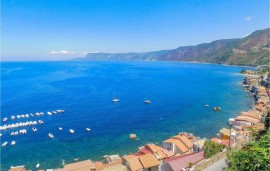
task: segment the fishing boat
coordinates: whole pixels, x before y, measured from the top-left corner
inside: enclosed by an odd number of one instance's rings
[[[43,121],[42,120],[38,120],[39,125],[40,124],[43,124]]]
[[[62,131],[62,127],[59,127],[59,130]]]
[[[205,107],[209,107],[209,105],[205,105]]]
[[[86,131],[91,131],[91,129],[90,128],[86,128]]]
[[[121,99],[117,98],[116,99],[115,92],[112,100],[112,102],[119,102],[120,100]]]
[[[28,118],[29,118],[29,114],[26,114],[25,117]]]
[[[20,119],[22,117],[19,115],[17,115],[17,118]]]
[[[15,145],[16,143],[17,142],[13,141],[12,140],[11,145]]]
[[[14,120],[15,118],[15,116],[11,116],[11,119]]]
[[[36,168],[39,168],[40,166],[39,162],[38,164],[37,162]]]
[[[21,117],[24,118],[26,116],[23,114],[21,114]]]
[[[52,115],[52,113],[51,112],[47,112],[48,115]]]
[[[5,147],[8,143],[6,140],[2,145],[2,147]]]
[[[71,129],[68,131],[72,134],[74,134],[75,131],[72,129]]]
[[[9,119],[5,117],[4,119],[3,117],[3,122],[5,122]]]
[[[51,139],[54,138],[53,134],[49,133],[48,135]]]

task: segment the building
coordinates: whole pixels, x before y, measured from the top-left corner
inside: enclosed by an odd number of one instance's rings
[[[138,156],[132,155],[126,155],[128,156],[124,156],[123,159],[123,164],[127,166],[128,170],[129,171],[143,171],[143,166],[140,161]]]
[[[90,160],[85,160],[83,161],[77,162],[69,164],[64,165],[64,167],[60,169],[56,169],[56,171],[97,171],[95,164]]]
[[[234,146],[235,144],[235,142],[231,140],[229,142],[229,139],[224,140],[224,139],[217,138],[213,138],[210,140],[216,143],[224,145],[225,147]]]
[[[154,155],[150,154],[147,154],[138,156],[132,155],[124,156],[123,159],[123,164],[127,166],[128,170],[129,171],[159,171],[159,167],[160,163],[156,158]]]
[[[247,125],[247,126],[250,125],[255,125],[259,123],[260,121],[261,120],[257,119],[247,116],[238,116],[235,118],[236,124],[240,125],[244,125],[242,126]]]
[[[189,138],[183,135],[177,135],[173,137],[173,139],[177,139],[181,141],[188,149],[188,153],[193,153],[193,142],[189,139],[187,139]]]
[[[200,152],[194,153],[181,156],[173,157],[165,160],[161,167],[161,170],[164,171],[182,171],[187,169],[188,168],[192,167],[192,165],[193,165],[204,159],[204,152],[202,151]]]
[[[15,166],[17,167],[12,167],[8,170],[11,171],[26,171],[25,167],[23,166]]]
[[[163,160],[170,157],[174,156],[174,153],[171,151],[169,151],[165,149],[154,144],[147,144],[144,146],[139,148],[139,153],[143,155],[144,154],[152,154],[159,160]]]
[[[178,139],[171,138],[169,139],[168,139],[164,141],[163,142],[162,147],[170,151],[171,151],[175,154],[182,155],[187,154],[189,153],[189,149],[187,148],[185,144]]]
[[[199,152],[203,150],[204,142],[205,144],[206,139],[202,139],[200,140],[196,140],[198,141],[194,142],[193,147],[193,151],[195,152]]]

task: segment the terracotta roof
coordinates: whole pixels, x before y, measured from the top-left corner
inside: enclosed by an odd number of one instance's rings
[[[241,116],[246,116],[251,117],[256,119],[260,119],[260,116],[254,112],[243,112],[242,111]],[[259,111],[258,110],[258,112],[259,112]]]
[[[260,120],[247,116],[238,116],[234,119],[237,121],[246,121],[251,123],[256,124],[260,122]]]
[[[224,135],[230,136],[230,129],[224,128],[222,128],[219,132],[223,134]]]
[[[168,139],[163,142],[168,142],[173,144],[178,147],[181,151],[185,153],[186,151],[187,153],[189,149],[179,140],[178,139],[174,139],[170,138],[172,139]]]
[[[101,171],[127,171],[127,167],[125,165],[118,163],[111,163],[113,164],[109,164],[105,165],[105,168]]]
[[[204,152],[202,151],[200,152],[194,153],[181,156],[173,157],[164,161],[166,163],[168,163],[173,171],[180,171],[184,168],[185,168],[189,167],[189,163],[195,164],[204,159]]]
[[[10,168],[9,171],[25,171],[27,170],[23,167],[25,166],[18,166],[16,167]]]
[[[173,156],[174,154],[174,153],[167,150],[161,147],[154,144],[148,144],[144,146],[146,147],[145,148],[150,150],[152,153],[153,154],[155,153],[159,155],[162,159]]]
[[[77,162],[65,165],[64,164],[64,168],[60,169],[58,169],[56,170],[63,171],[89,171],[90,169],[94,169],[96,168],[94,163],[90,160],[85,160],[83,161]]]
[[[193,148],[193,144],[191,140],[190,140],[185,136],[179,135],[177,135],[172,138],[179,139],[187,146],[185,147],[192,148]]]
[[[215,142],[219,144],[221,144],[227,147],[229,146],[229,141],[227,138],[226,140],[217,138],[213,138],[211,139],[214,143]],[[232,147],[234,144],[234,143],[231,139],[230,144]]]
[[[149,154],[144,154],[146,155],[139,156],[139,160],[140,160],[143,166],[143,168],[150,168],[156,166],[160,165],[159,164],[158,160],[153,156],[155,155]]]
[[[124,160],[128,162],[127,165],[131,170],[132,171],[136,171],[144,168],[143,167],[143,166],[140,161],[138,157],[133,155],[130,155],[123,157]]]

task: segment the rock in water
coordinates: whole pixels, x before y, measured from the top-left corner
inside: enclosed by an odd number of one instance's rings
[[[136,139],[137,138],[136,134],[130,134],[129,138],[130,136],[130,139]]]

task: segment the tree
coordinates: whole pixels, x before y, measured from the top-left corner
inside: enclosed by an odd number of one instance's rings
[[[218,152],[222,152],[220,151],[225,147],[221,144],[220,144],[213,142],[209,140],[206,140],[203,147],[204,154],[206,158],[208,158],[218,153]]]
[[[264,171],[269,170],[270,166],[270,132],[268,129],[267,133],[260,138],[259,141],[253,142],[249,144],[248,144],[241,149],[237,151],[232,151],[227,155],[228,161],[227,159],[228,166],[227,171]]]

